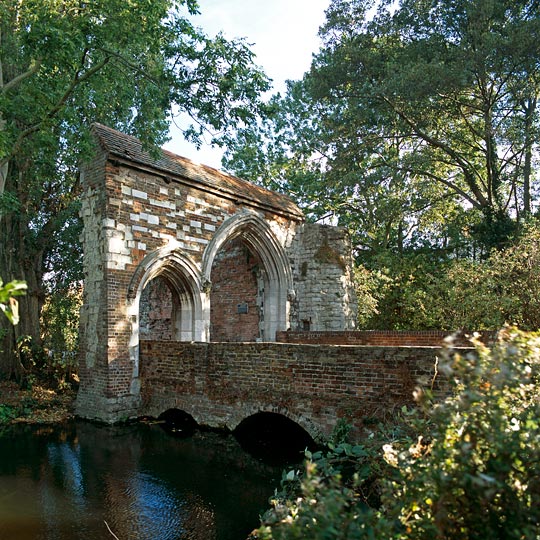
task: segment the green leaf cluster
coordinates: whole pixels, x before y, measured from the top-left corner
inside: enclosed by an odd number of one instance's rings
[[[540,494],[539,471],[540,445],[539,400],[540,336],[507,329],[492,350],[478,343],[476,353],[456,358],[442,366],[457,394],[435,407],[431,414],[435,427],[431,441],[419,442],[397,456],[397,465],[402,476],[399,483],[393,482],[392,496],[400,499],[399,519],[403,530],[398,538],[430,538],[437,537],[461,539],[472,538],[537,538],[540,531]]]
[[[7,317],[11,324],[15,325],[19,322],[18,303],[14,296],[20,296],[25,294],[27,287],[26,283],[20,281],[14,280],[4,285],[0,278],[0,309]]]
[[[18,411],[13,407],[9,405],[4,404],[0,404],[0,426],[9,424],[11,421],[19,416]]]
[[[386,252],[372,258],[369,264],[370,271],[362,265],[357,270],[357,282],[358,296],[363,306],[359,316],[359,326],[368,328],[421,330],[430,329],[442,329],[451,332],[462,329],[472,332],[479,330],[497,330],[507,323],[516,325],[527,330],[540,329],[540,274],[540,228],[536,220],[530,220],[523,228],[517,239],[502,250],[493,250],[487,259],[452,258],[429,251],[410,251],[398,257]]]
[[[46,357],[41,357],[42,362],[34,362],[34,369],[39,379],[54,388],[62,389],[67,388],[72,380],[72,376],[77,373],[77,358],[79,343],[79,320],[82,303],[82,287],[73,285],[60,289],[56,289],[48,295],[41,313],[42,341],[43,348],[46,352]]]
[[[379,512],[368,503],[379,500],[378,486],[372,481],[375,462],[383,460],[376,457],[373,446],[354,445],[345,442],[338,444],[330,444],[328,451],[306,452],[306,467],[303,472],[293,471],[284,474],[280,490],[271,499],[272,509],[266,513],[262,520],[264,524],[256,533],[255,538],[263,540],[320,539],[373,538],[384,522]]]

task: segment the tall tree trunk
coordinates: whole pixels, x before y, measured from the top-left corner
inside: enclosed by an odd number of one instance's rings
[[[488,197],[492,211],[496,212],[501,209],[500,192],[501,183],[499,165],[499,160],[497,150],[497,142],[495,136],[495,130],[493,124],[493,119],[491,105],[490,103],[484,112],[484,138],[486,147],[485,156],[486,160],[485,167],[486,165]]]
[[[30,241],[32,234],[25,215],[22,211],[6,211],[0,217],[0,276],[5,283],[14,279],[26,281],[28,287],[26,295],[18,297],[20,321],[16,326],[12,326],[5,317],[0,318],[0,376],[20,380],[24,377],[25,371],[28,366],[24,366],[25,360],[18,353],[18,342],[24,336],[29,336],[31,346],[41,347],[40,324],[40,314],[44,299],[42,278],[43,274],[43,251],[34,242]]]
[[[533,119],[537,104],[537,99],[535,95],[528,103],[524,105],[525,119],[525,152],[523,174],[523,212],[525,216],[530,215],[531,211],[531,184],[532,162],[534,137],[533,136]]]

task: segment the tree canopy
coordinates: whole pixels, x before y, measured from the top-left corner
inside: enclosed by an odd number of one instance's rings
[[[369,328],[494,328],[508,320],[535,329],[537,314],[526,315],[524,306],[531,305],[513,286],[522,278],[505,284],[503,276],[522,275],[528,266],[516,256],[516,248],[533,255],[537,249],[528,227],[538,230],[539,192],[537,181],[539,128],[540,3],[530,0],[331,0],[320,34],[322,45],[301,81],[289,81],[285,95],[274,95],[267,104],[268,120],[242,128],[230,142],[223,165],[240,175],[294,195],[312,220],[328,219],[349,229],[359,266],[360,324]]]
[[[399,247],[404,240],[415,241],[420,239],[444,247],[463,240],[463,233],[471,232],[484,249],[503,245],[517,222],[534,211],[538,194],[533,182],[538,124],[538,90],[540,50],[540,7],[534,1],[492,0],[456,1],[436,0],[420,1],[412,0],[371,2],[364,0],[332,0],[326,15],[326,22],[320,32],[322,46],[302,80],[289,84],[287,95],[274,97],[271,105],[274,124],[241,131],[225,160],[227,166],[248,176],[269,175],[277,186],[285,182],[294,192],[298,186],[294,179],[301,178],[302,189],[319,200],[316,217],[332,212],[344,224],[350,224],[358,233],[359,248]],[[292,167],[292,180],[284,180]]]

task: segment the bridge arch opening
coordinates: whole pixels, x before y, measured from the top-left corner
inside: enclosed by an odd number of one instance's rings
[[[274,464],[296,463],[302,460],[306,449],[314,450],[318,447],[308,432],[297,423],[282,414],[270,412],[259,412],[246,418],[233,430],[233,434],[244,450],[255,457]]]
[[[173,408],[165,411],[159,415],[158,420],[165,431],[173,434],[179,437],[188,437],[192,435],[198,427],[198,425],[194,418],[188,413],[179,409]]]

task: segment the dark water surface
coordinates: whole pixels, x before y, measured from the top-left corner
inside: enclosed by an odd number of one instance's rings
[[[107,529],[106,522],[119,540],[244,540],[249,532],[259,524],[258,516],[268,507],[268,499],[279,482],[280,468],[263,465],[244,452],[232,436],[199,432],[187,439],[175,438],[156,425],[102,426],[84,422],[74,422],[62,427],[40,427],[16,426],[0,434],[0,540],[104,540],[114,538]]]

